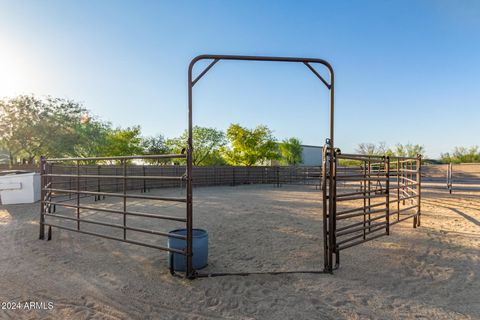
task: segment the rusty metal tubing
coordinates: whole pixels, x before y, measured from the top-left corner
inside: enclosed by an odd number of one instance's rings
[[[386,232],[388,236],[390,233],[389,225],[390,219],[390,158],[388,155],[385,159],[385,175],[387,180],[386,181],[386,188],[385,186],[386,192],[385,191],[386,196]]]
[[[362,243],[376,239],[382,236],[386,235],[386,233],[381,233],[383,234],[379,234],[372,236],[369,237],[364,240],[363,239],[358,241],[354,242],[341,246],[339,243],[338,248],[339,251],[342,250],[355,246]],[[375,229],[374,229],[370,232],[367,235],[377,231],[385,229],[384,228],[383,226]]]
[[[362,221],[338,228],[337,229],[336,231],[340,231],[347,230],[350,228],[352,228],[358,226],[362,226],[364,222]],[[386,217],[386,215],[381,215],[376,217],[375,217],[371,219],[371,221],[375,221]]]
[[[92,161],[115,160],[122,160],[145,159],[149,159],[172,158],[186,158],[186,154],[161,154],[159,155],[141,155],[123,156],[101,157],[87,157],[83,158],[79,157],[67,158],[50,158],[46,160],[49,162],[54,162],[77,161]]]
[[[128,179],[153,180],[180,180],[184,179],[183,176],[126,176],[125,178]],[[83,178],[88,178],[109,179],[124,179],[123,175],[78,175],[78,177]],[[77,177],[77,175],[71,174],[47,174],[44,176],[51,177]]]
[[[328,149],[329,147],[328,170],[329,174],[328,185],[328,221],[327,219],[328,227],[328,267],[327,271],[332,273],[333,265],[333,253],[335,244],[333,236],[334,232],[334,226],[333,221],[334,217],[333,214],[334,210],[335,194],[336,189],[334,183],[334,178],[336,173],[334,171],[335,155],[335,151],[329,143]]]
[[[376,198],[385,197],[385,194],[377,194],[375,195],[371,195],[365,196],[365,197],[361,195],[357,196],[344,197],[340,198],[337,197],[337,202],[349,201],[354,200],[367,199],[371,199]],[[377,190],[375,190],[367,192],[370,193],[374,192]]]
[[[324,271],[329,271],[328,254],[328,238],[327,231],[328,233],[327,218],[327,165],[328,147],[329,146],[325,145],[322,150],[322,167],[321,186],[323,198],[322,201],[322,210],[323,222],[322,220],[323,228],[324,254]]]
[[[337,198],[345,197],[349,196],[360,195],[368,193],[367,191],[356,191],[358,192],[353,192],[347,193],[337,194]],[[381,188],[383,189],[379,189],[370,191],[370,193],[377,192],[382,192],[387,190],[385,189]]]
[[[357,208],[348,209],[343,211],[337,212],[337,216],[345,214],[354,212],[359,211],[363,209],[362,207],[355,207]],[[379,207],[380,206],[385,205],[385,202],[380,202],[382,203],[379,203],[368,205],[364,208],[370,210],[371,210],[371,208]]]
[[[126,185],[127,178],[126,180],[127,172],[127,162],[124,158],[122,161],[123,167],[123,198],[122,196],[123,202],[123,228],[124,226],[123,233],[123,237],[125,241],[126,239],[126,230],[127,232],[126,225],[127,221],[126,219],[127,215],[125,214],[127,207],[127,196],[126,198],[127,192],[127,183]]]
[[[188,135],[186,155],[187,157],[187,193],[186,198],[187,207],[186,211],[187,225],[186,272],[185,277],[194,279],[195,275],[192,264],[192,249],[193,217],[192,175],[193,163],[193,87],[201,77],[202,77],[220,60],[253,61],[290,62],[304,63],[317,77],[320,75],[308,63],[316,63],[324,65],[328,69],[330,76],[330,81],[329,85],[322,77],[318,78],[326,85],[330,92],[330,133],[329,142],[333,152],[334,140],[334,72],[332,66],[326,61],[322,59],[308,58],[277,57],[259,56],[228,55],[200,55],[192,59],[188,68]],[[192,73],[195,64],[201,60],[214,60],[194,81]],[[330,263],[326,271],[332,272],[332,267]],[[328,250],[332,252],[334,243],[332,243]],[[329,182],[333,187],[333,181],[330,177]],[[329,238],[333,239],[333,233],[332,231]],[[331,228],[335,225],[331,223]],[[330,215],[330,220],[332,219],[332,215]]]
[[[419,196],[415,194],[413,195],[409,195],[405,197],[400,197],[400,200],[404,200],[413,199],[418,197]]]
[[[405,217],[400,218],[397,220],[390,223],[392,225],[396,224],[400,222],[402,222],[411,218],[413,218],[417,216],[417,213],[413,213],[413,214],[403,216]]]
[[[128,211],[124,212],[123,210],[117,210],[104,208],[88,206],[80,206],[80,209],[103,212],[123,214],[124,213],[127,215],[158,219],[163,220],[169,220],[173,221],[186,222],[186,218],[180,218],[171,216],[159,215],[133,211]],[[77,206],[72,204],[68,204],[59,202],[44,201],[44,203],[49,204],[57,205],[68,208],[77,208]]]
[[[342,220],[360,216],[365,215],[363,212],[356,212],[358,213],[353,213],[349,214],[341,215],[337,213],[337,220]],[[387,210],[383,208],[381,209],[371,210],[367,213],[372,214],[379,213],[388,211]],[[371,221],[373,220],[369,218],[370,219],[366,219],[366,222]],[[363,209],[361,208],[356,208],[359,209]]]
[[[405,177],[403,179],[406,181],[412,183],[407,185],[407,186],[410,185],[415,185],[419,183],[416,181],[416,180]]]
[[[417,222],[417,226],[420,226],[421,224],[420,219],[421,221],[421,165],[422,157],[421,155],[417,155],[417,159],[416,168],[417,172],[416,175],[416,179],[418,184],[417,187],[418,204],[418,208],[417,215],[418,213]]]
[[[50,223],[45,223],[46,226],[49,226],[57,228],[84,234],[95,236],[107,239],[114,240],[131,244],[134,244],[161,250],[166,251],[177,253],[182,255],[186,254],[181,250],[154,245],[136,241],[130,240],[125,240],[121,238],[114,237],[101,234],[82,230],[78,230],[60,225],[58,225]]]
[[[386,221],[382,221],[380,222],[372,223],[367,226],[363,227],[364,226],[360,226],[344,230],[339,232],[335,232],[335,234],[338,238],[339,237],[367,229],[375,228],[375,227],[379,226],[383,226],[387,224],[387,222]],[[372,221],[371,219],[370,222]]]
[[[76,213],[78,221],[77,222],[77,231],[81,230],[80,229],[80,193],[77,192],[76,203],[77,204]],[[80,189],[80,177],[79,179],[80,171],[80,164],[78,160],[77,162],[77,169],[76,174],[77,172],[76,184],[76,188],[78,192]],[[54,188],[50,188],[49,191],[52,192],[52,189]]]
[[[43,241],[45,234],[45,224],[44,226],[45,220],[44,216],[45,210],[45,204],[41,202],[40,207],[40,211],[39,232],[39,239]],[[45,175],[44,177],[45,172],[46,160],[44,156],[41,156],[40,161],[41,185],[43,186],[45,183]],[[45,189],[44,191],[42,187],[41,192],[41,199],[45,199],[46,195]]]
[[[362,174],[354,174],[352,175],[339,175],[336,177],[338,181],[340,177],[341,179],[342,180],[348,180],[357,181],[362,178],[364,178],[364,175]],[[380,172],[376,173],[370,173],[372,174],[368,175],[367,180],[382,180],[382,181],[386,180],[386,179],[383,172]]]
[[[86,194],[91,195],[101,195],[113,197],[122,197],[126,196],[128,198],[140,199],[153,200],[165,201],[182,202],[186,202],[185,198],[166,197],[162,197],[143,195],[131,194],[115,193],[106,192],[86,191],[80,190],[80,191],[65,189],[43,188],[43,190],[56,192],[63,193]]]
[[[81,219],[81,222],[83,222],[97,225],[106,226],[119,229],[128,230],[144,233],[152,234],[162,236],[175,238],[185,240],[187,237],[176,234],[161,232],[153,230],[146,229],[133,227],[123,226],[125,225],[112,224],[99,221],[92,220],[86,219]],[[43,214],[46,216],[61,219],[75,221],[79,221],[76,218],[63,215],[55,214]]]
[[[399,211],[401,212],[399,213],[413,209],[418,208],[418,206],[416,203],[415,205],[400,209]]]

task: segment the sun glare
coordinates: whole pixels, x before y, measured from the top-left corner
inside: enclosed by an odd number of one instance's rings
[[[28,69],[25,63],[18,54],[3,43],[2,42],[0,53],[0,97],[11,96],[32,91],[33,88],[29,88],[29,84],[31,80],[28,75],[29,75]]]

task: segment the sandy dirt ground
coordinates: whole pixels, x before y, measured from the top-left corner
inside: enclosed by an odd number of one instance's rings
[[[422,226],[413,230],[411,220],[393,226],[390,235],[342,251],[341,266],[334,274],[297,274],[234,276],[198,279],[191,281],[169,276],[166,252],[55,229],[52,241],[38,241],[39,204],[0,206],[0,302],[53,302],[52,310],[0,310],[0,319],[289,319],[480,319],[480,192],[459,191],[450,196],[444,189],[424,188]],[[280,188],[266,186],[211,187],[195,189],[195,227],[208,229],[210,239],[208,272],[323,269],[321,194],[312,186],[284,186]],[[184,206],[168,204],[160,210],[149,201],[130,201],[129,210],[183,216]],[[166,231],[183,225],[176,223],[155,224],[150,221],[131,218],[128,223],[137,226]],[[130,237],[162,245],[166,244],[165,238],[151,235],[145,236],[129,233]],[[119,208],[118,200],[106,199],[96,203],[81,199],[92,204]],[[106,217],[94,215],[90,218],[121,222],[122,216],[112,214]],[[65,215],[74,213],[65,209]]]

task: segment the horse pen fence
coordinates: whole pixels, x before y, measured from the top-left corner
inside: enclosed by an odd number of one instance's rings
[[[322,189],[324,252],[324,270],[302,271],[297,270],[288,272],[331,273],[339,264],[339,251],[390,233],[390,226],[412,217],[414,227],[420,224],[421,204],[421,158],[386,157],[342,154],[339,150],[334,148],[334,74],[332,66],[324,59],[308,58],[220,55],[200,55],[191,60],[188,70],[188,137],[184,154],[170,155],[93,158],[42,159],[42,198],[40,218],[40,239],[45,238],[45,227],[49,227],[47,239],[51,239],[51,228],[53,227],[155,248],[184,255],[186,268],[185,278],[201,277],[193,267],[193,186],[232,185],[262,183],[279,187],[283,184],[298,184],[313,185]],[[319,81],[329,90],[329,137],[323,151],[323,167],[302,168],[296,167],[237,167],[193,168],[193,88],[218,61],[245,61],[295,63],[306,66]],[[178,216],[161,215],[139,211],[132,211],[126,200],[141,199],[157,201],[185,203],[187,209]],[[186,236],[130,226],[130,217],[171,220],[185,224]],[[132,239],[131,234],[136,232],[183,239],[186,243],[183,251]],[[151,166],[132,166],[133,160],[141,161],[168,158],[185,158],[186,165],[155,169]],[[82,214],[82,209],[116,214],[122,217],[121,223],[114,224],[86,219]],[[96,201],[112,197],[123,199],[121,208],[113,209],[107,206],[82,204],[82,197],[93,197]],[[146,193],[153,188],[166,190],[173,185],[185,191],[182,197],[165,197]],[[122,236],[115,237],[99,232],[85,231],[84,225],[93,224],[122,230]],[[193,70],[196,63],[203,60],[211,62],[194,78]],[[339,165],[341,160],[355,160],[359,165],[342,169]],[[74,210],[69,216],[56,213],[56,205]],[[313,66],[320,65],[327,69],[329,78],[325,79]],[[71,227],[54,223],[55,219],[74,222],[75,226]],[[103,166],[103,161],[118,162],[121,166]]]
[[[449,192],[451,194],[455,191],[465,191],[480,190],[480,164],[476,163],[466,163],[458,164],[448,163],[446,171],[446,185]]]
[[[421,174],[421,159],[341,154],[338,150],[332,153],[328,151],[324,154],[325,160],[323,166],[202,167],[194,167],[192,173],[192,184],[197,187],[208,186],[234,186],[252,184],[268,184],[280,188],[283,184],[315,186],[316,190],[322,185],[324,212],[324,270],[330,272],[338,266],[340,251],[390,233],[390,226],[413,217],[414,227],[420,224]],[[41,164],[42,184],[42,203],[40,223],[40,238],[43,240],[47,226],[47,239],[51,239],[51,227],[57,228],[182,254],[187,256],[187,250],[180,250],[130,239],[129,233],[139,233],[188,240],[183,236],[157,230],[139,228],[130,226],[127,218],[132,216],[148,219],[170,220],[187,224],[188,214],[181,217],[130,210],[130,201],[136,199],[153,200],[161,202],[178,202],[188,204],[188,197],[166,197],[149,194],[150,190],[176,188],[185,191],[186,167],[181,165],[137,165],[133,161],[153,160],[156,156],[139,156],[135,157],[43,159]],[[121,237],[113,237],[108,233],[88,232],[83,226],[91,224],[123,230]],[[109,223],[91,218],[91,211],[96,212],[121,215],[123,219],[120,224]],[[95,202],[106,198],[121,198],[122,207],[113,209],[103,204],[93,205],[83,198],[91,198]],[[71,210],[69,215],[57,213],[57,206]],[[355,161],[356,165],[340,166],[342,160]],[[163,155],[159,158],[180,157],[184,155]],[[75,226],[64,226],[63,221],[73,222]],[[112,164],[105,164],[107,160]]]
[[[420,226],[421,208],[421,157],[410,158],[404,157],[375,156],[352,154],[343,154],[337,149],[333,149],[327,146],[324,150],[323,180],[324,250],[324,264],[325,270],[331,271],[338,267],[340,260],[340,251],[377,238],[390,234],[390,227],[407,219],[413,219],[413,228]],[[342,160],[354,161],[358,165],[345,167],[339,165]]]

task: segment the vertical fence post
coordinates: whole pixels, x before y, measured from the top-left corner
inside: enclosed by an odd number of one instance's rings
[[[335,157],[335,151],[330,144],[330,156],[328,160],[329,164],[329,190],[328,194],[329,206],[329,214],[328,221],[329,229],[328,227],[329,239],[329,251],[328,249],[329,272],[333,272],[333,255],[335,243],[334,238],[335,229],[334,226],[334,221],[335,217],[334,212],[334,208],[336,199],[335,190],[335,184],[334,182],[336,178],[335,174],[336,174],[334,167]]]
[[[127,187],[127,178],[126,180],[127,172],[127,160],[125,159],[122,160],[123,170],[123,217],[123,227],[124,225],[123,232],[123,239],[126,240],[126,213],[127,199],[126,195]]]
[[[339,252],[337,249],[336,234],[336,228],[337,218],[336,220],[337,206],[336,208],[337,201],[336,197],[337,193],[337,173],[338,163],[337,154],[337,150],[334,149],[333,153],[334,155],[332,162],[333,160],[333,204],[332,215],[333,227],[332,231],[333,245],[332,250],[335,254],[335,267],[338,267],[340,261]],[[332,273],[333,271],[333,262],[332,264]]]
[[[44,204],[46,192],[44,189],[46,188],[45,183],[45,174],[46,158],[42,155],[40,159],[41,187],[41,192],[40,211],[39,232],[39,239],[42,240],[44,239],[44,231],[45,225],[44,227],[45,219],[44,215],[45,207],[45,202]]]
[[[235,181],[236,175],[236,171],[234,165],[232,168],[232,185],[235,186],[236,184],[236,179]]]
[[[323,198],[322,196],[323,214],[323,231],[324,253],[324,271],[328,272],[330,268],[329,259],[329,243],[328,238],[329,240],[328,229],[328,217],[327,188],[327,167],[328,163],[327,159],[328,155],[328,150],[327,146],[324,146],[322,153],[321,183],[322,192]]]
[[[368,173],[367,175],[368,179],[367,183],[368,187],[367,195],[368,213],[368,218],[369,232],[371,232],[371,208],[371,190],[372,166],[370,158],[368,161]]]
[[[386,231],[387,235],[389,235],[390,219],[390,158],[388,155],[385,160],[385,165],[386,185],[386,213]]]
[[[417,155],[417,167],[416,165],[417,173],[416,171],[417,179],[417,198],[418,206],[417,213],[418,219],[417,217],[418,226],[420,226],[421,222],[420,223],[421,217],[421,173],[422,157],[421,155]]]
[[[146,193],[146,179],[143,179],[143,193]],[[146,174],[145,164],[144,166],[143,164],[142,168],[143,176],[147,175]]]
[[[100,183],[100,179],[101,178],[97,177],[97,192],[100,192],[101,190]],[[100,176],[100,165],[97,165],[97,175]],[[95,198],[95,200],[100,200],[100,195],[96,195]]]
[[[277,187],[280,187],[280,171],[279,166],[276,166],[276,173]]]
[[[402,184],[401,188],[402,192],[402,205],[405,205],[405,201],[406,185],[406,173],[405,169],[407,168],[406,161],[402,161],[401,168],[402,166]]]
[[[452,194],[453,185],[452,176],[453,166],[451,162],[448,164],[447,173],[447,187],[449,191],[450,194]]]
[[[81,161],[77,160],[77,165],[76,172],[77,176],[76,187],[76,191],[77,197],[76,202],[77,206],[76,210],[77,218],[77,230],[80,230],[80,162]]]
[[[398,157],[397,160],[397,198],[397,222],[400,218],[400,176],[401,172],[400,167],[400,161]]]
[[[49,185],[51,189],[53,187],[51,183],[52,177],[47,177],[45,180],[46,185]],[[48,169],[47,167],[45,173],[50,174],[54,173],[53,172],[53,164],[51,164]],[[52,213],[52,205],[49,203],[46,207],[47,207],[48,213]],[[51,202],[51,192],[48,192],[47,195],[47,199],[50,203]]]
[[[363,164],[363,184],[361,188],[362,188],[363,194],[363,238],[365,241],[366,237],[366,227],[365,229],[366,223],[366,213],[367,211],[366,206],[367,202],[366,198],[367,174],[367,161],[364,161]]]

